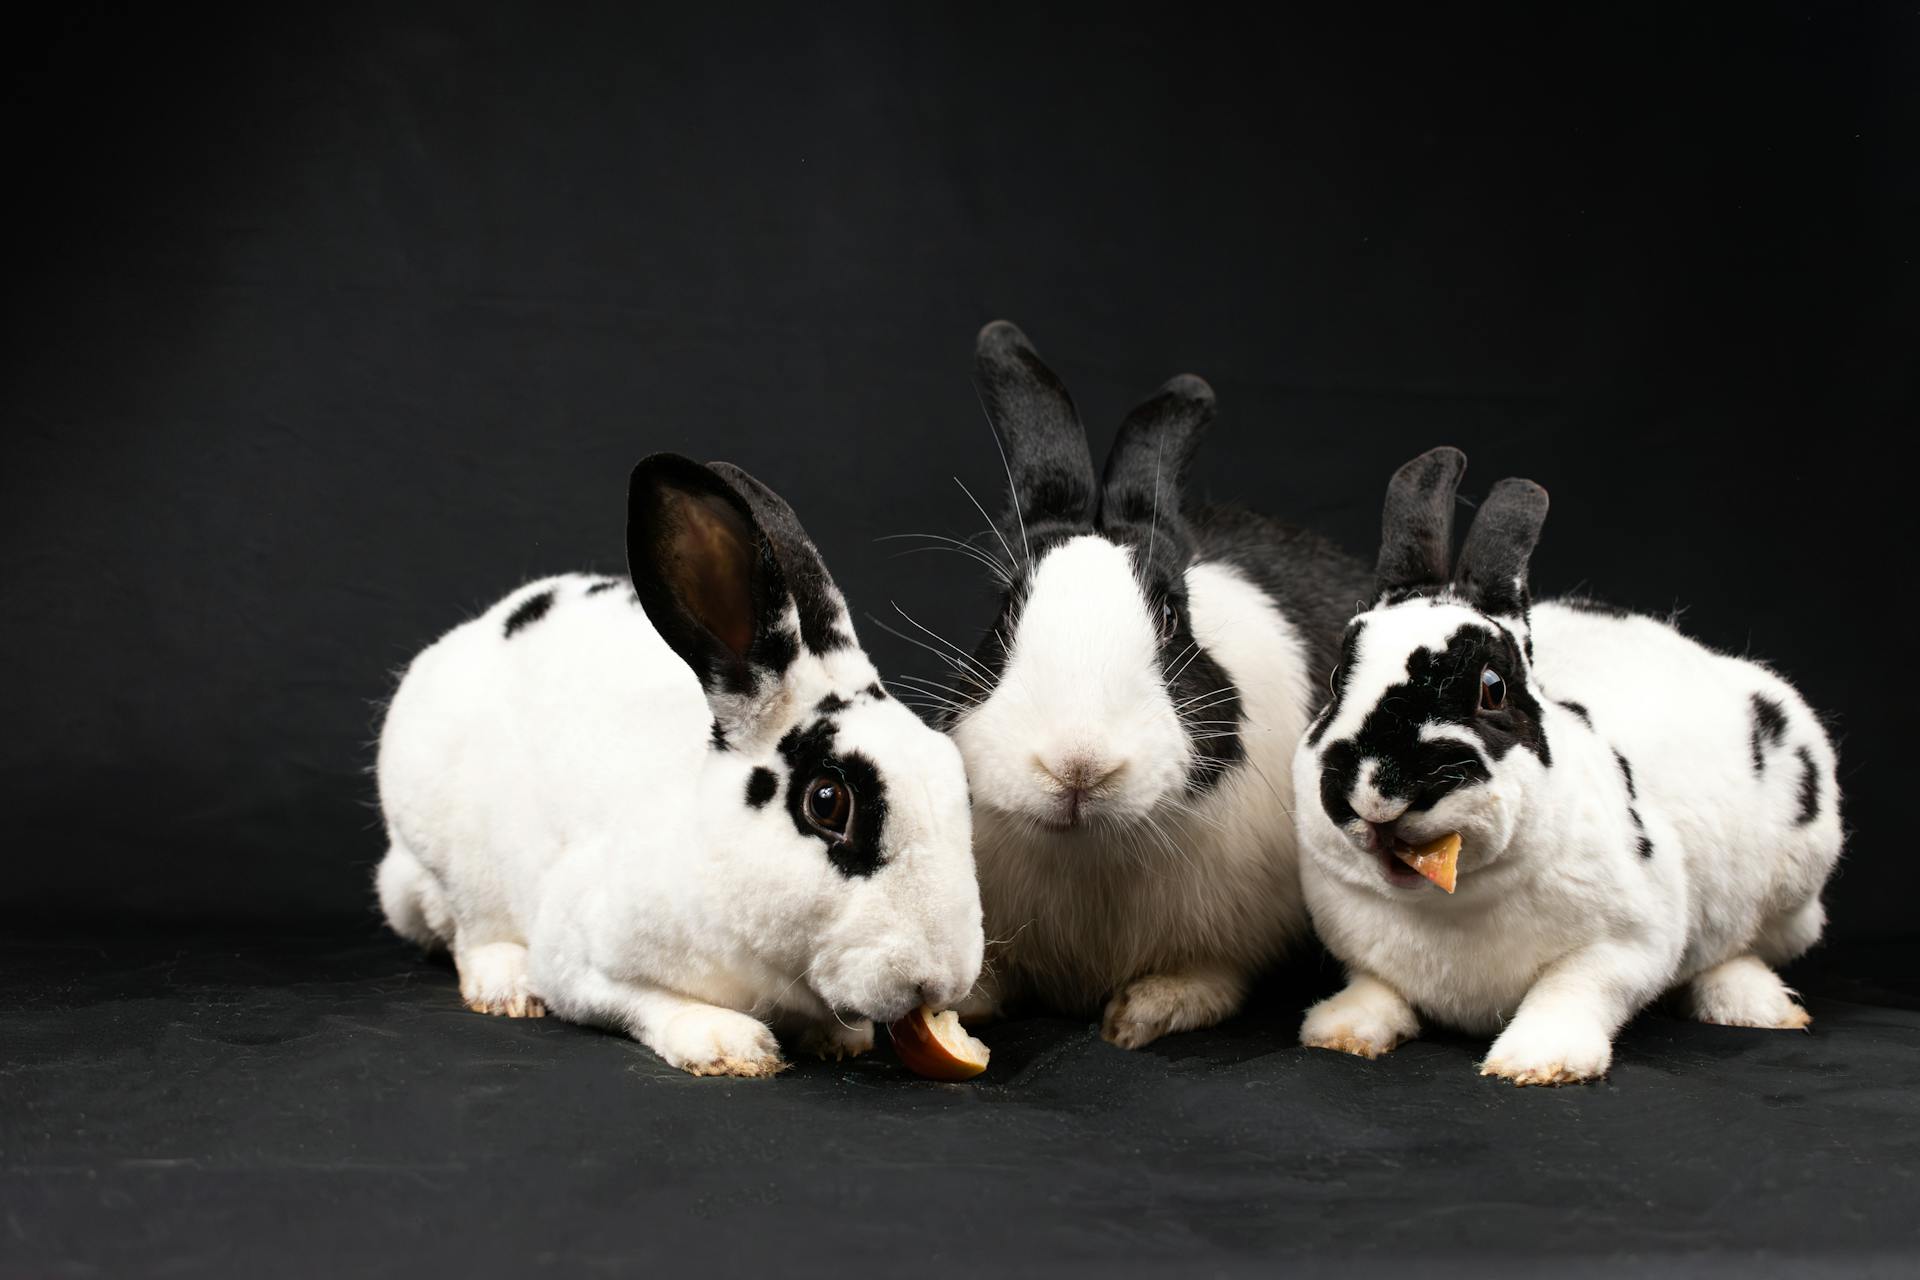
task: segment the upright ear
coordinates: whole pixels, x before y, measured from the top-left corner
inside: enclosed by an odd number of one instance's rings
[[[1536,483],[1516,477],[1498,481],[1483,502],[1471,526],[1453,577],[1462,594],[1483,612],[1491,616],[1525,617],[1529,598],[1527,578],[1530,557],[1537,544],[1549,507],[1548,493]]]
[[[1169,381],[1127,416],[1106,461],[1099,518],[1103,527],[1130,524],[1176,527],[1190,462],[1215,414],[1215,396],[1210,386],[1198,376],[1182,374]]]
[[[1016,509],[1023,525],[1058,522],[1091,529],[1096,507],[1094,474],[1086,436],[1070,395],[1058,377],[1042,361],[1024,333],[1005,320],[990,323],[980,331],[976,344],[976,378],[989,418],[1004,441]]]
[[[728,483],[747,502],[761,536],[777,562],[788,594],[797,610],[801,643],[811,652],[822,655],[856,644],[844,599],[831,578],[818,551],[789,504],[766,485],[732,463],[714,461],[708,467]]]
[[[758,683],[756,668],[782,673],[795,657],[796,642],[780,623],[790,597],[783,569],[746,498],[714,470],[680,456],[662,453],[643,458],[631,475],[627,540],[629,568],[636,593],[656,631],[696,674],[707,694],[752,694]]]
[[[1436,590],[1448,582],[1451,559],[1453,509],[1458,486],[1466,468],[1466,455],[1456,448],[1441,445],[1400,466],[1389,483],[1383,511],[1381,543],[1376,570],[1376,598],[1429,587]]]

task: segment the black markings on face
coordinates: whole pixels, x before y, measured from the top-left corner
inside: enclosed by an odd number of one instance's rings
[[[615,588],[621,585],[622,579],[608,577],[601,579],[589,587],[584,595],[593,596]]]
[[[506,618],[503,633],[509,639],[522,629],[538,621],[548,613],[554,602],[554,592],[550,589],[538,593],[522,601]]]
[[[821,719],[804,727],[796,725],[781,738],[777,748],[789,768],[786,803],[798,832],[827,842],[827,856],[838,871],[849,878],[872,876],[885,862],[880,844],[887,812],[886,789],[877,767],[859,751],[835,752],[836,728],[830,720]],[[804,809],[812,780],[821,776],[835,777],[853,792],[854,816],[845,839],[829,840],[808,821]]]
[[[1765,769],[1765,747],[1778,746],[1783,740],[1786,727],[1786,717],[1779,703],[1756,692],[1750,697],[1751,715],[1750,745],[1753,769],[1757,777]]]
[[[1331,680],[1331,699],[1311,728],[1307,740],[1309,746],[1317,746],[1327,729],[1340,712],[1357,658],[1359,645],[1366,626],[1364,619],[1354,619],[1347,627],[1343,636],[1340,656]]]
[[[1558,705],[1563,709],[1574,715],[1590,728],[1592,727],[1592,720],[1588,708],[1582,703],[1571,701],[1558,701]]]
[[[1632,769],[1626,758],[1616,749],[1612,752],[1624,782],[1628,799],[1628,815],[1637,834],[1637,851],[1642,858],[1651,858],[1653,847],[1637,809],[1637,790]]]
[[[1461,625],[1439,653],[1420,646],[1407,659],[1407,679],[1384,690],[1354,735],[1328,746],[1322,754],[1321,799],[1326,811],[1337,824],[1355,818],[1349,800],[1365,760],[1375,760],[1371,785],[1385,797],[1406,799],[1412,812],[1430,808],[1456,789],[1490,780],[1486,758],[1497,762],[1517,747],[1534,753],[1545,767],[1552,764],[1550,748],[1540,723],[1540,707],[1527,686],[1519,646],[1511,632],[1490,622]],[[1480,710],[1480,673],[1489,666],[1502,676],[1507,690],[1503,707],[1492,711]],[[1481,751],[1455,738],[1422,739],[1421,730],[1428,725],[1458,725],[1477,739]]]
[[[763,767],[756,767],[750,774],[746,790],[746,799],[749,806],[755,809],[763,808],[774,796],[778,789],[778,777],[770,770]]]
[[[829,693],[818,701],[815,709],[816,713],[823,716],[829,715],[847,709],[851,704],[847,699],[833,693]]]
[[[1801,768],[1799,795],[1800,808],[1796,818],[1796,825],[1809,825],[1819,816],[1820,802],[1818,771],[1810,751],[1806,746],[1800,746],[1795,753]]]
[[[866,695],[876,700],[884,700],[889,696],[881,683],[875,682],[866,687],[863,691]]]

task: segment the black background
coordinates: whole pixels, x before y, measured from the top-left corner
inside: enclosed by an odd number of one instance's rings
[[[1903,827],[1913,689],[1900,620],[1914,533],[1901,466],[1914,423],[1915,23],[1910,5],[1591,6],[1583,13],[1370,8],[1232,18],[1190,5],[1074,16],[971,5],[733,9],[471,4],[125,15],[75,9],[12,31],[8,179],[0,648],[9,708],[0,742],[9,831],[0,909],[20,920],[366,922],[380,840],[366,768],[390,674],[437,633],[530,575],[620,564],[626,469],[656,448],[738,461],[792,500],[857,609],[898,621],[890,601],[969,648],[990,607],[966,561],[875,540],[908,530],[966,535],[984,524],[953,477],[993,505],[1000,466],[968,380],[972,334],[990,317],[1016,318],[1073,387],[1100,455],[1125,409],[1176,370],[1206,375],[1222,405],[1195,487],[1321,528],[1370,557],[1382,484],[1398,461],[1441,441],[1468,449],[1471,493],[1510,472],[1541,480],[1555,500],[1534,580],[1684,617],[1694,635],[1772,660],[1835,720],[1854,840],[1830,899],[1836,939],[1911,933]],[[863,621],[883,671],[929,670],[931,659]]]

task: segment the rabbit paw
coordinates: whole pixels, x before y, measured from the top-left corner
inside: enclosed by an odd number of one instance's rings
[[[1481,1068],[1481,1075],[1505,1079],[1516,1085],[1559,1085],[1595,1080],[1605,1075],[1611,1062],[1611,1040],[1601,1027],[1589,1020],[1552,1015],[1516,1019],[1495,1041]]]
[[[839,1061],[866,1053],[874,1047],[874,1026],[870,1020],[861,1019],[848,1026],[836,1020],[810,1024],[803,1032],[800,1039],[800,1047],[824,1060],[829,1059]]]
[[[518,943],[494,943],[456,950],[456,961],[462,998],[469,1009],[481,1013],[512,1018],[542,1017],[546,1013],[544,1002],[528,988],[527,949]]]
[[[1369,1059],[1376,1058],[1419,1034],[1419,1022],[1413,1009],[1396,992],[1377,981],[1366,979],[1356,981],[1340,992],[1314,1005],[1308,1012],[1301,1027],[1301,1043],[1307,1047],[1327,1049]]]
[[[1133,980],[1108,1002],[1102,1019],[1101,1036],[1122,1049],[1138,1049],[1169,1033],[1211,1026],[1235,1011],[1242,993],[1238,980],[1214,974],[1153,974]]]
[[[756,1078],[773,1076],[786,1068],[773,1033],[766,1025],[745,1014],[712,1006],[698,1006],[681,1011],[668,1021],[656,1049],[670,1064],[697,1076],[719,1075]]]
[[[1810,1014],[1793,1000],[1793,993],[1769,967],[1750,954],[1727,961],[1693,979],[1691,992],[1695,1016],[1702,1022],[1719,1025],[1773,1029],[1804,1029],[1811,1023]]]

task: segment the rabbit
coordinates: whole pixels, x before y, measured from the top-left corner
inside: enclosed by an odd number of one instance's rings
[[[1710,1023],[1779,1029],[1806,1028],[1810,1016],[1773,970],[1816,943],[1825,924],[1821,895],[1844,843],[1834,749],[1819,719],[1789,683],[1759,663],[1711,651],[1665,622],[1571,598],[1530,605],[1527,566],[1549,508],[1545,490],[1524,479],[1501,480],[1482,503],[1451,573],[1451,517],[1466,456],[1440,447],[1402,466],[1388,487],[1373,606],[1347,624],[1332,698],[1301,742],[1293,765],[1304,889],[1315,929],[1348,970],[1349,985],[1305,1014],[1302,1043],[1373,1058],[1416,1034],[1422,1017],[1493,1041],[1480,1072],[1525,1086],[1591,1081],[1609,1071],[1613,1035],[1628,1018],[1668,990],[1683,987],[1694,1015]],[[1449,895],[1403,867],[1394,851],[1458,832],[1457,891]]]
[[[630,579],[565,574],[528,584],[423,650],[403,675],[381,731],[376,775],[390,846],[377,872],[378,897],[391,928],[415,943],[450,947],[468,1007],[504,1016],[552,1015],[627,1032],[672,1065],[696,1075],[770,1076],[785,1065],[770,1020],[814,1051],[839,1057],[871,1048],[874,1021],[891,1021],[918,1005],[951,1006],[969,991],[982,964],[983,938],[965,771],[955,746],[887,692],[857,641],[842,597],[787,503],[739,468],[655,453],[631,472],[627,541]]]
[[[974,656],[954,665],[965,686],[948,686],[942,721],[963,754],[975,796],[975,849],[991,946],[987,974],[961,1012],[979,1021],[1022,999],[1099,1019],[1104,1039],[1134,1049],[1169,1033],[1210,1026],[1238,1009],[1251,978],[1304,934],[1291,816],[1291,755],[1330,673],[1342,624],[1370,589],[1366,566],[1316,536],[1236,508],[1191,504],[1184,498],[1189,464],[1214,414],[1214,393],[1198,376],[1175,377],[1127,416],[1098,480],[1073,399],[1018,327],[1000,320],[977,336],[977,379],[990,420],[1003,438],[1011,501],[995,530],[1006,552],[997,617]]]

